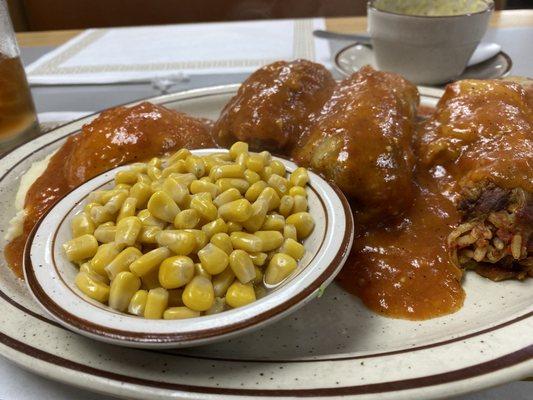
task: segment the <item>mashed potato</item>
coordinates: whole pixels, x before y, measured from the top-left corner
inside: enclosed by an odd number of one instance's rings
[[[11,241],[22,233],[26,212],[24,209],[24,204],[26,195],[29,189],[32,185],[43,173],[46,169],[52,156],[56,153],[56,150],[40,161],[34,162],[26,173],[21,177],[15,200],[15,208],[17,212],[15,216],[10,220],[8,229],[5,235],[6,241]]]

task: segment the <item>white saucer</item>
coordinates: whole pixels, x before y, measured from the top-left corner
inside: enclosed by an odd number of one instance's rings
[[[354,43],[339,50],[334,59],[334,64],[338,71],[347,76],[355,72],[365,65],[369,65],[377,69],[372,48],[370,46]],[[506,76],[512,68],[512,61],[508,54],[501,51],[493,57],[481,63],[469,67],[456,79],[492,79]]]

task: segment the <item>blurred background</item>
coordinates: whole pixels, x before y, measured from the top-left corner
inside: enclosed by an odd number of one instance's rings
[[[128,0],[126,8],[123,0],[7,0],[16,31],[34,31],[64,29],[79,29],[93,27],[100,27],[199,22],[287,18],[347,16],[366,15],[366,0],[178,0],[152,0],[148,2],[144,0]],[[495,0],[496,9],[518,9],[533,8],[533,0]]]

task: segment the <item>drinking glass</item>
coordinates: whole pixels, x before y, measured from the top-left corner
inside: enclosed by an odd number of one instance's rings
[[[0,154],[23,142],[35,137],[40,133],[34,105],[22,62],[20,58],[20,52],[17,44],[6,1],[0,0]]]

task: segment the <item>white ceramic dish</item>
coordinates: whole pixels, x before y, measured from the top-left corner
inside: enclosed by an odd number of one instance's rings
[[[315,299],[292,315],[256,332],[215,344],[189,349],[159,351],[127,348],[94,341],[66,329],[44,314],[23,283],[14,277],[2,260],[0,267],[0,351],[3,356],[39,374],[71,384],[129,399],[192,399],[217,398],[252,399],[258,396],[281,397],[315,397],[396,400],[446,398],[533,375],[533,281],[493,283],[474,274],[466,274],[464,285],[467,295],[464,307],[455,314],[423,322],[414,322],[383,318],[367,310],[361,302],[332,283],[320,299]],[[19,179],[33,161],[41,159],[63,143],[66,138],[95,117],[91,116],[63,126],[15,150],[0,160],[0,229],[5,230],[9,220],[15,213],[13,202]],[[203,117],[216,118],[220,110],[237,89],[236,85],[190,91],[156,98],[150,101]],[[434,106],[442,91],[421,88],[422,104]]]
[[[371,47],[356,43],[343,47],[336,55],[334,64],[337,70],[346,76],[350,75],[366,65],[370,65],[378,69],[375,59],[374,51]],[[493,57],[485,61],[466,68],[457,79],[493,79],[503,77],[509,74],[512,67],[512,61],[509,55],[502,51]]]
[[[86,198],[93,190],[112,188],[115,174],[127,166],[114,169],[91,180],[74,190],[57,203],[38,224],[28,241],[24,265],[25,278],[34,297],[52,317],[65,327],[92,338],[115,344],[138,347],[164,348],[185,347],[216,342],[266,326],[293,312],[313,298],[329,284],[341,269],[348,256],[353,239],[353,219],[348,202],[340,190],[332,186],[316,174],[309,172],[310,179],[308,189],[309,211],[315,219],[315,227],[312,233],[304,242],[306,253],[293,274],[266,296],[246,306],[218,314],[185,320],[150,320],[118,312],[87,297],[77,288],[74,282],[78,270],[74,264],[67,260],[61,245],[72,238],[70,227],[71,219],[82,210],[86,203]],[[192,150],[193,154],[204,155],[224,151],[219,149]],[[285,164],[288,172],[292,172],[298,166],[290,161],[274,157]]]

